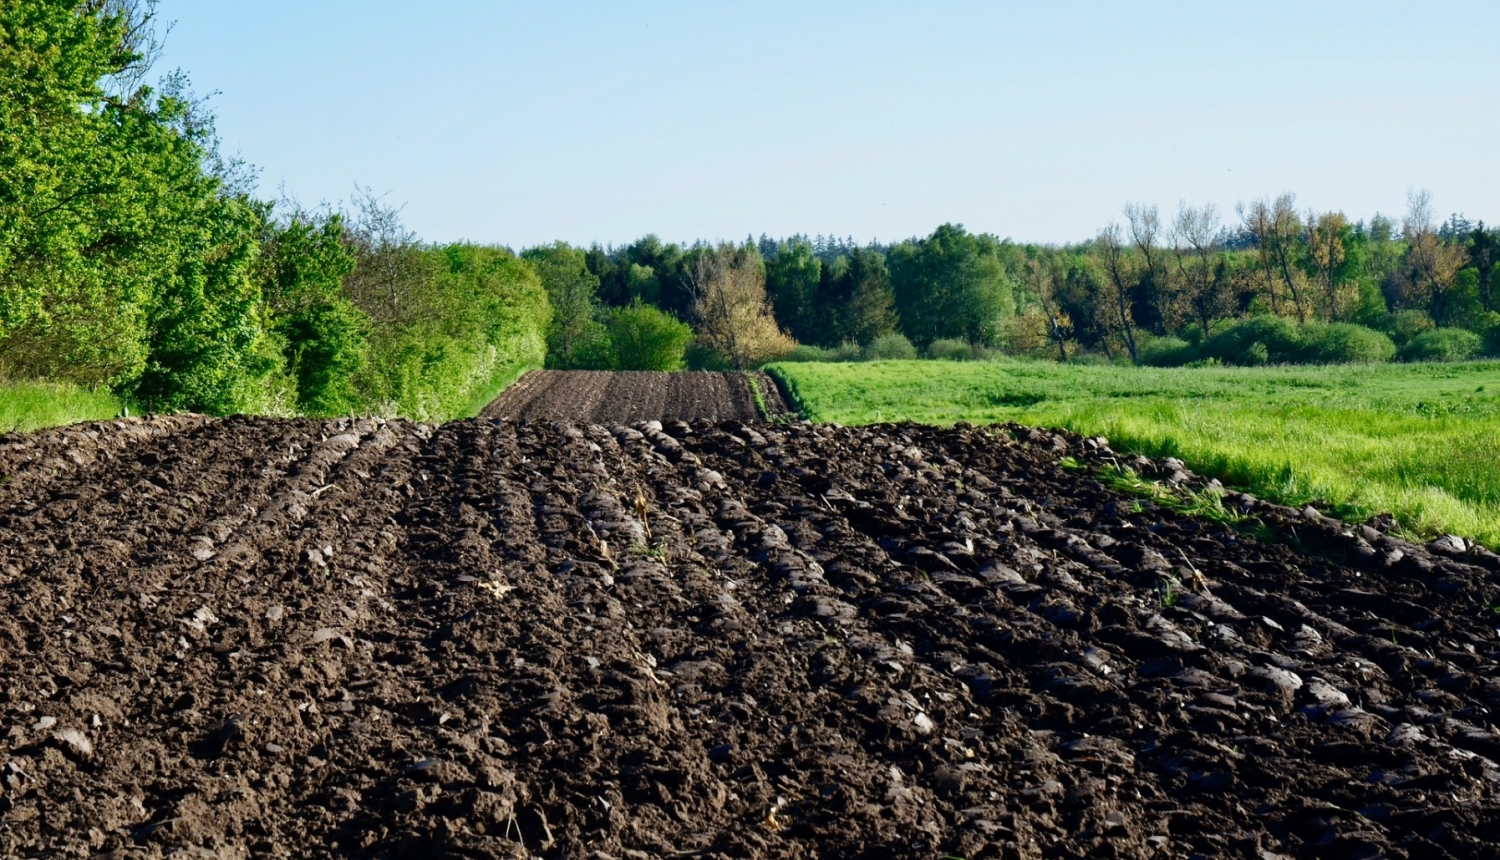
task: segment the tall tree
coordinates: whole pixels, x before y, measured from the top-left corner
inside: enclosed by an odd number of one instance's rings
[[[1467,264],[1475,268],[1478,278],[1479,295],[1483,312],[1488,312],[1495,309],[1492,303],[1492,281],[1497,262],[1500,262],[1500,228],[1486,228],[1482,219],[1468,235]]]
[[[824,341],[827,327],[819,317],[819,286],[823,276],[823,263],[815,256],[812,244],[803,238],[775,244],[775,253],[766,262],[766,288],[777,322],[797,340],[806,343],[819,343]]]
[[[715,248],[699,249],[692,258],[689,283],[694,299],[692,307],[700,339],[739,370],[785,355],[796,343],[779,329],[766,296],[763,263],[753,243],[740,248],[724,242]]]
[[[1341,320],[1341,311],[1351,304],[1353,297],[1345,295],[1344,286],[1348,268],[1350,226],[1342,211],[1319,214],[1309,211],[1306,218],[1306,243],[1308,263],[1321,292],[1326,316],[1331,321]]]
[[[1132,304],[1133,315],[1141,325],[1157,335],[1166,335],[1169,323],[1169,298],[1168,271],[1160,244],[1162,233],[1159,211],[1156,206],[1133,203],[1126,206],[1124,212],[1132,245],[1143,263]]]
[[[1051,338],[1058,351],[1060,361],[1066,362],[1068,358],[1062,314],[1058,305],[1057,294],[1062,276],[1059,263],[1055,254],[1043,252],[1031,255],[1025,260],[1024,277],[1027,286],[1040,303]]]
[[[1426,301],[1431,318],[1436,325],[1442,326],[1446,321],[1450,296],[1456,276],[1464,261],[1463,250],[1440,239],[1432,209],[1430,192],[1424,190],[1408,194],[1408,212],[1403,223],[1403,234],[1407,243],[1406,268],[1409,282],[1415,295]]]
[[[1300,322],[1306,322],[1308,314],[1298,263],[1303,230],[1303,225],[1295,207],[1295,195],[1285,192],[1271,201],[1258,199],[1246,210],[1242,205],[1240,212],[1246,228],[1255,236],[1261,261],[1267,275],[1267,285],[1271,295],[1273,311],[1277,312],[1277,284],[1284,286],[1291,297]]]
[[[874,249],[853,248],[839,278],[840,287],[832,296],[840,313],[833,315],[835,322],[834,330],[839,340],[868,345],[880,337],[895,332],[899,324],[890,276],[883,255]]]
[[[263,305],[252,277],[261,212],[248,197],[236,161],[219,158],[212,117],[192,95],[182,75],[169,76],[158,91],[141,85],[154,49],[151,5],[130,0],[14,0],[0,5],[0,205],[0,372],[34,373],[110,385],[155,407],[226,411],[258,407],[251,393],[276,363],[264,328]]]
[[[1097,242],[1107,280],[1109,302],[1115,313],[1115,320],[1121,332],[1132,361],[1139,361],[1134,329],[1134,322],[1130,307],[1130,296],[1134,288],[1134,277],[1130,270],[1122,244],[1121,230],[1117,224],[1112,223],[1100,232]]]
[[[1001,335],[1003,321],[1015,313],[1015,300],[1001,252],[1001,243],[991,237],[970,235],[961,225],[944,224],[926,239],[908,241],[893,248],[888,259],[895,301],[902,332],[922,349],[938,338],[960,338],[977,343],[996,343]]]
[[[1210,203],[1198,209],[1183,203],[1174,222],[1172,250],[1178,273],[1183,283],[1183,292],[1205,337],[1210,333],[1211,323],[1223,310],[1225,269],[1222,263],[1219,239],[1221,225],[1216,207]]]
[[[603,368],[608,362],[605,325],[600,321],[599,280],[588,268],[586,252],[561,241],[528,249],[520,255],[534,269],[546,290],[554,312],[547,334],[547,366],[559,368]]]

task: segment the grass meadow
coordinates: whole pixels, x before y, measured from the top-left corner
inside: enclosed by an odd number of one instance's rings
[[[114,418],[121,413],[121,403],[105,390],[95,391],[63,383],[35,382],[0,382],[0,432],[26,431],[83,421]]]
[[[1220,479],[1225,484],[1283,504],[1313,504],[1325,512],[1357,522],[1379,512],[1391,512],[1411,536],[1426,538],[1451,531],[1500,550],[1500,362],[1437,364],[1162,369],[1041,362],[983,362],[897,361],[843,364],[781,363],[770,367],[809,419],[850,424],[908,421],[939,424],[1013,421],[1108,437],[1114,449],[1156,457],[1178,456],[1197,472]]]

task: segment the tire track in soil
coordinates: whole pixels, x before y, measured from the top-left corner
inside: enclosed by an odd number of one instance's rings
[[[1498,838],[1500,671],[1490,608],[1500,600],[1495,557],[1437,544],[1431,552],[1295,512],[1250,507],[1296,520],[1313,557],[1115,495],[1057,460],[1109,461],[1095,441],[1014,428],[836,427],[703,422],[631,425],[270,421],[237,419],[189,424],[141,440],[137,423],[106,423],[6,440],[0,469],[26,468],[28,491],[0,503],[0,644],[7,757],[0,769],[0,852],[7,856],[645,857],[674,855],[772,857],[1489,857]],[[53,471],[45,462],[83,438],[115,459]]]

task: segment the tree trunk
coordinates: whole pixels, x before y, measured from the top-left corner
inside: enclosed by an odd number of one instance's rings
[[[1049,316],[1049,320],[1053,333],[1058,345],[1061,362],[1066,363],[1068,359],[1064,337],[1055,316]]]

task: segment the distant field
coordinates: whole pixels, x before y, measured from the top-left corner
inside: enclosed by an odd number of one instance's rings
[[[855,364],[783,363],[770,367],[810,419],[848,424],[901,421],[933,423],[1014,421],[1107,436],[1116,450],[1182,458],[1192,469],[1259,496],[1287,504],[1313,503],[1331,514],[1358,521],[1379,512],[1390,512],[1413,534],[1425,537],[1452,531],[1500,549],[1500,362],[1318,367],[1161,369],[1020,362],[972,363],[916,361]]]
[[[0,381],[0,432],[27,431],[83,421],[113,418],[120,414],[122,404],[107,392],[89,390],[62,383],[10,382]]]

